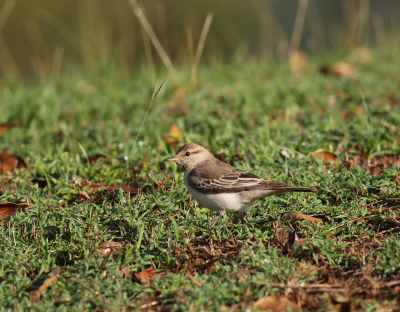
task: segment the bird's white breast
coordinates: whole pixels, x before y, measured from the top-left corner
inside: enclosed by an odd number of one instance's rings
[[[188,184],[188,178],[189,170],[186,170],[184,177],[184,182],[189,192],[196,201],[202,206],[209,209],[217,211],[219,210],[234,211],[238,211],[245,210],[249,209],[253,202],[254,201],[249,200],[244,197],[239,193],[227,193],[211,194],[199,192]]]

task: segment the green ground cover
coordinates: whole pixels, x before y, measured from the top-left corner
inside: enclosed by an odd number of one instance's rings
[[[373,311],[378,308],[394,308],[399,305],[400,289],[400,169],[398,156],[400,152],[400,65],[397,46],[388,46],[374,50],[370,61],[357,58],[349,61],[347,52],[309,58],[300,75],[292,75],[288,63],[272,60],[263,62],[240,55],[226,63],[216,60],[199,69],[197,88],[189,86],[190,68],[179,68],[182,84],[176,87],[168,78],[150,107],[155,82],[144,68],[130,77],[122,77],[106,66],[91,74],[69,74],[32,85],[16,80],[4,81],[0,93],[0,123],[7,125],[0,134],[0,150],[20,155],[28,167],[1,175],[0,203],[30,203],[28,207],[0,221],[0,310],[47,310],[74,311],[103,310],[195,311],[256,310],[255,301],[269,294],[283,294],[307,311],[331,311],[351,305],[353,311]],[[232,214],[227,214],[211,231],[201,228],[214,215],[196,204],[187,194],[180,169],[161,160],[172,155],[180,145],[189,141],[196,142],[211,150],[220,159],[267,179],[318,189],[318,193],[286,194],[260,200],[247,214],[245,224]],[[320,74],[321,66],[343,60],[353,63],[358,73],[356,79]],[[293,210],[321,219],[322,223],[316,224],[303,220],[291,221],[281,213]],[[325,149],[339,156],[334,165],[308,155],[318,149]],[[182,131],[175,148],[166,140],[171,123]],[[103,242],[114,242],[117,249],[107,254],[97,251]],[[131,193],[125,188],[94,189],[96,185],[117,185],[130,183]],[[155,275],[145,280],[135,273],[155,268]],[[297,152],[294,157],[286,158],[281,150]],[[88,157],[97,154],[105,155],[96,161],[87,161]],[[287,247],[296,231],[298,240]],[[161,82],[167,74],[160,73]]]

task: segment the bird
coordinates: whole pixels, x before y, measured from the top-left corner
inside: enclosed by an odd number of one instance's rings
[[[205,148],[195,143],[187,143],[180,148],[174,156],[164,159],[164,161],[170,162],[174,162],[184,170],[184,183],[188,191],[197,202],[202,206],[218,213],[218,215],[205,227],[210,228],[220,218],[224,215],[225,211],[238,213],[240,218],[243,220],[243,212],[248,210],[252,206],[254,202],[268,196],[289,192],[315,192],[315,188],[299,187],[292,187],[285,184],[286,183],[265,180],[254,174],[236,169],[230,165],[217,159]]]

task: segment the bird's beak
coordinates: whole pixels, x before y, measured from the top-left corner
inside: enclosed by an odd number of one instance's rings
[[[179,160],[179,158],[175,156],[174,156],[167,158],[162,161],[175,161]]]

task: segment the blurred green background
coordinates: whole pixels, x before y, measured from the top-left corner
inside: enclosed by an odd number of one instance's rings
[[[275,56],[286,58],[290,51],[299,49],[311,53],[338,47],[345,49],[361,45],[381,45],[389,35],[398,35],[400,10],[400,2],[391,0],[323,0],[256,0],[246,1],[238,0],[200,1],[168,0],[145,0],[138,3],[164,49],[174,65],[191,62],[208,12],[213,12],[212,24],[207,35],[201,62],[207,62],[214,58],[229,59],[239,50],[246,55],[264,58]],[[111,1],[107,0],[0,0],[0,77],[23,76],[31,79],[44,78],[78,66],[89,71],[101,65],[113,65],[124,75],[131,74],[135,68],[144,64],[153,68],[162,61],[142,27],[128,0]]]

